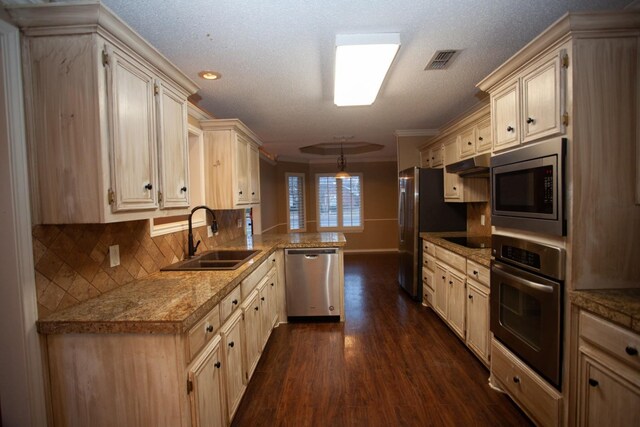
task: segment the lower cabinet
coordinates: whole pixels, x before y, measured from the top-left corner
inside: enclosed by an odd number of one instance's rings
[[[489,364],[489,297],[488,288],[468,279],[467,284],[466,314],[467,318],[466,325],[466,341],[467,345],[485,364]]]
[[[244,340],[244,370],[243,381],[247,384],[253,373],[260,357],[262,336],[261,323],[261,310],[259,298],[259,291],[255,288],[249,295],[243,304],[241,305]]]
[[[638,353],[640,349],[640,336],[632,332],[589,313],[581,311],[579,324],[578,405],[578,426],[627,426],[638,425],[640,418],[640,357]]]
[[[435,310],[444,319],[455,333],[464,339],[465,329],[465,300],[466,296],[465,291],[465,278],[455,271],[457,270],[450,269],[446,264],[436,263],[436,269]]]
[[[221,339],[218,334],[196,360],[189,371],[188,376],[191,386],[190,398],[192,427],[222,427],[227,425],[225,397],[222,370],[222,354],[220,346]]]
[[[231,420],[237,409],[246,387],[243,365],[242,348],[243,348],[242,331],[242,312],[238,310],[227,321],[220,330],[220,334],[222,339],[222,349],[224,365],[227,411],[228,419]]]

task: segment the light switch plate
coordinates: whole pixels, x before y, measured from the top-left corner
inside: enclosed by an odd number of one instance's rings
[[[485,224],[485,216],[486,215],[482,214],[480,216],[480,222],[481,226],[484,226]]]
[[[113,245],[109,247],[110,265],[110,267],[114,267],[120,265],[119,245]]]
[[[207,225],[206,227],[207,231],[207,237],[211,238],[212,236],[213,238],[213,233],[210,226]]]

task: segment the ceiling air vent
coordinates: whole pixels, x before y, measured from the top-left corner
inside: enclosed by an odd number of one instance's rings
[[[440,50],[435,52],[434,56],[430,60],[424,70],[442,70],[448,68],[454,58],[458,52],[457,50]]]

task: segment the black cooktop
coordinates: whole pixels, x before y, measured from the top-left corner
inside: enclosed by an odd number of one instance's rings
[[[443,237],[443,239],[456,244],[470,248],[491,248],[491,236],[475,236],[473,237]]]

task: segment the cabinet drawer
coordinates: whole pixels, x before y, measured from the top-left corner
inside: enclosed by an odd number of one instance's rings
[[[432,256],[427,254],[427,255],[423,257],[423,266],[432,271],[434,271],[435,267],[436,259]]]
[[[188,331],[187,338],[187,359],[190,360],[197,355],[197,354],[216,334],[221,324],[220,321],[220,306],[217,305],[202,319]]]
[[[491,359],[491,374],[528,415],[533,419],[536,424],[546,426],[555,426],[560,425],[561,415],[561,402],[562,396],[522,362],[518,359],[496,340],[492,340]]]
[[[435,292],[434,290],[429,288],[430,287],[424,287],[423,290],[423,302],[428,305],[428,306],[433,307],[434,304]]]
[[[435,256],[435,245],[432,243],[426,240],[423,240],[423,251],[432,256]]]
[[[275,253],[267,258],[246,278],[241,282],[241,295],[243,299],[246,299],[247,297],[264,277],[275,263]]]
[[[452,268],[453,268],[466,275],[466,258],[462,256],[456,254],[437,245],[436,250],[436,257],[441,261],[445,263]]]
[[[490,278],[489,269],[471,260],[467,260],[467,269],[466,267],[467,276],[475,280],[477,282],[489,286],[490,282]]]
[[[220,304],[220,323],[224,323],[225,321],[231,314],[239,305],[241,301],[241,289],[239,285],[233,291],[224,298]]]
[[[584,311],[580,311],[580,337],[588,341],[593,345],[601,349],[615,357],[628,363],[637,369],[640,369],[640,357],[638,353],[640,350],[640,335],[634,333]]]
[[[429,288],[432,290],[436,289],[435,288],[434,277],[434,272],[424,267],[422,268],[423,288]],[[435,268],[435,264],[434,262],[434,266]]]

